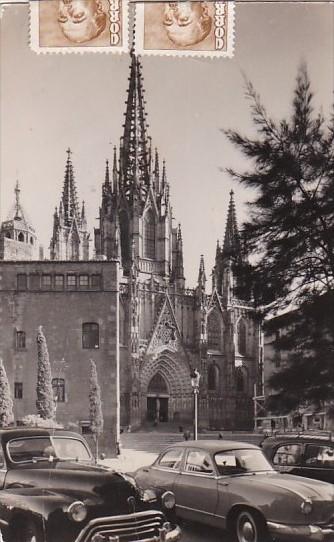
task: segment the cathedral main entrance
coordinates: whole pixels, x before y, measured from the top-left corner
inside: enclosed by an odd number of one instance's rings
[[[167,422],[169,418],[168,414],[169,392],[167,384],[163,376],[159,372],[154,375],[149,384],[147,392],[147,420],[155,422]]]

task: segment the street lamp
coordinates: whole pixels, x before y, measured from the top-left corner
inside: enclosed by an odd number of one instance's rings
[[[194,369],[191,373],[190,378],[191,376],[191,385],[193,389],[194,399],[194,440],[197,440],[198,436],[198,401],[199,387],[199,383],[201,376],[198,370]]]

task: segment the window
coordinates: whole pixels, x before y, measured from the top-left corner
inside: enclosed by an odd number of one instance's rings
[[[86,275],[79,275],[79,288],[82,289],[88,289],[89,285],[89,276],[85,274]]]
[[[245,322],[242,318],[239,322],[238,327],[238,350],[239,354],[244,355],[246,354],[246,326]]]
[[[67,288],[70,289],[76,289],[76,285],[77,283],[76,279],[76,275],[72,274],[68,274],[67,277]]]
[[[45,289],[51,289],[51,275],[49,274],[45,274],[43,275],[42,276],[42,288]]]
[[[86,349],[95,349],[99,348],[99,325],[96,323],[84,323],[82,326],[82,347]]]
[[[30,275],[29,276],[29,285],[30,289],[34,290],[38,290],[40,287],[40,275],[36,274],[32,274]]]
[[[101,289],[101,275],[99,274],[93,274],[91,277],[91,288],[94,289]]]
[[[33,245],[34,244],[34,240],[33,237],[30,237],[30,244]]]
[[[144,228],[143,237],[144,257],[146,258],[155,259],[155,221],[153,212],[150,208],[145,215],[143,224]]]
[[[172,469],[176,470],[180,468],[183,453],[183,449],[181,448],[174,448],[174,449],[167,451],[160,459],[158,464],[160,467]]]
[[[26,335],[24,331],[16,331],[16,350],[24,350],[26,347]]]
[[[334,468],[334,448],[330,446],[309,444],[307,445],[304,457],[305,462],[305,466],[311,467],[322,468]]]
[[[27,289],[27,275],[25,274],[18,274],[17,277],[17,290],[22,291],[28,290]]]
[[[15,382],[14,385],[14,398],[17,399],[22,399],[23,397],[23,383],[21,382]]]
[[[215,365],[211,365],[208,370],[208,390],[213,391],[217,391],[219,387],[219,368]]]
[[[62,378],[53,378],[52,381],[52,385],[54,397],[57,402],[57,403],[61,403],[65,402],[65,380]]]
[[[236,391],[239,392],[244,392],[245,390],[245,380],[244,376],[245,376],[243,371],[241,368],[237,368],[236,371]]]
[[[219,316],[215,312],[211,312],[208,317],[208,348],[217,350],[221,350],[221,325]]]
[[[56,274],[55,277],[55,289],[62,290],[64,287],[64,275],[60,274]]]
[[[303,448],[302,445],[297,443],[298,444],[289,444],[283,445],[277,448],[276,452],[273,458],[274,465],[282,465],[287,466],[292,465],[296,465],[300,464],[301,460],[302,452]]]
[[[129,223],[129,219],[126,210],[121,210],[119,214],[120,231],[121,243],[121,252],[122,260],[123,264],[129,261],[130,255],[130,244]]]
[[[18,236],[18,241],[20,242],[24,242],[24,235],[21,231]]]
[[[206,451],[200,450],[193,450],[188,452],[185,467],[185,472],[192,472],[204,474],[213,474],[214,470],[212,462],[210,457]]]

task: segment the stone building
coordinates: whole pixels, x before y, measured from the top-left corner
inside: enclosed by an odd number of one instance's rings
[[[24,332],[31,340],[38,326],[43,323],[54,361],[64,359],[69,364],[64,404],[58,407],[63,417],[67,406],[74,420],[87,415],[81,401],[86,380],[85,359],[93,356],[103,377],[104,410],[107,414],[110,431],[120,404],[120,425],[136,427],[146,422],[190,424],[193,417],[193,394],[190,375],[195,367],[200,371],[199,422],[204,427],[249,429],[253,423],[253,386],[262,382],[262,339],[260,322],[256,319],[249,292],[238,272],[245,257],[237,226],[233,191],[227,201],[227,220],[223,244],[218,243],[210,291],[207,285],[204,258],[200,256],[197,286],[192,289],[186,288],[183,261],[183,244],[181,226],[174,227],[171,203],[171,194],[166,165],[152,145],[147,126],[141,63],[136,56],[132,55],[123,134],[118,148],[114,149],[113,164],[106,163],[98,225],[94,231],[94,257],[88,261],[89,234],[84,209],[79,213],[71,156],[68,150],[63,192],[60,205],[54,216],[54,227],[50,247],[50,262],[22,262],[21,267],[9,262],[1,262],[0,302],[4,311],[15,311],[5,327],[0,353],[11,366],[11,381],[23,384],[30,397],[23,401],[17,390],[15,402],[17,417],[33,406],[34,377],[31,371],[33,344],[23,353],[16,348],[17,333]],[[97,324],[101,334],[99,345],[93,352],[86,352],[83,340],[85,325]]]

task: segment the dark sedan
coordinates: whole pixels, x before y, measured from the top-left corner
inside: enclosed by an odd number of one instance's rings
[[[210,441],[201,440],[183,442],[171,446],[162,452],[152,466],[141,468],[133,474],[138,485],[144,489],[158,489],[162,491],[173,491],[176,499],[176,513],[181,518],[195,521],[231,531],[239,542],[266,542],[279,539],[295,542],[299,540],[312,541],[334,540],[334,488],[328,483],[277,473],[258,447],[250,444],[230,441]]]
[[[0,527],[6,542],[127,542],[140,541],[151,542],[180,540],[180,529],[171,524],[160,508],[167,513],[172,513],[175,500],[173,494],[148,491],[140,492],[131,479],[127,476],[95,464],[87,443],[81,436],[75,433],[56,430],[19,428],[0,430]]]

